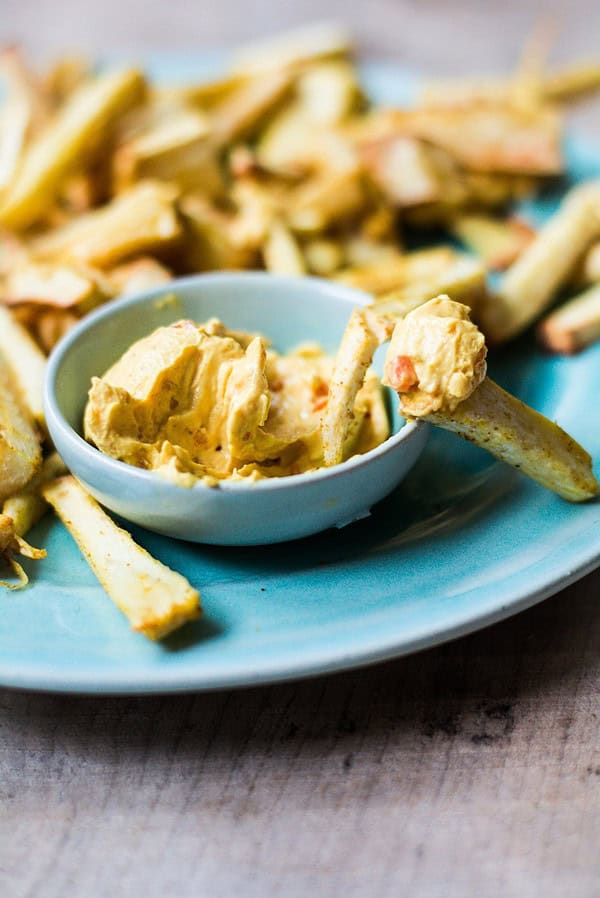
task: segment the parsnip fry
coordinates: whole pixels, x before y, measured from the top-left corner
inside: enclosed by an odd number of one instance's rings
[[[44,420],[43,403],[43,386],[46,362],[45,356],[23,326],[17,322],[9,310],[0,305],[0,353],[7,362],[27,410],[38,424],[43,425]]]
[[[414,311],[396,324],[386,359],[384,381],[399,393],[401,412],[407,417],[417,417],[455,433],[483,448],[569,501],[583,501],[596,495],[600,488],[593,474],[590,456],[561,428],[502,389],[485,376],[485,344],[481,333],[470,320],[467,308],[442,296]]]
[[[433,202],[441,198],[443,186],[432,163],[431,156],[423,142],[407,135],[397,135],[388,140],[366,145],[362,152],[363,161],[369,173],[390,203],[401,208]]]
[[[515,336],[522,331],[541,314],[550,303],[558,289],[563,286],[577,261],[594,239],[600,237],[600,182],[590,182],[570,192],[556,214],[542,227],[533,241],[513,266],[508,269],[495,296],[490,301],[483,304],[479,314],[483,329],[490,342],[498,343]]]
[[[423,303],[441,294],[446,294],[453,300],[468,306],[472,312],[476,312],[486,292],[486,271],[479,261],[471,258],[458,256],[456,260],[442,272],[381,295],[377,297],[373,307],[378,313],[398,318],[404,316]]]
[[[133,629],[153,640],[161,639],[188,621],[196,619],[200,613],[199,594],[184,577],[168,568],[135,543],[129,534],[117,526],[92,497],[87,494],[72,476],[53,481],[42,488],[43,497],[50,503],[74,538],[108,595],[128,618]]]
[[[142,76],[135,68],[103,75],[82,86],[72,95],[53,121],[44,129],[28,150],[15,180],[0,209],[0,223],[4,226],[17,229],[26,228],[40,218],[60,187],[66,175],[80,167],[82,163],[106,136],[106,129],[118,115],[139,101],[145,84]]]
[[[600,89],[600,65],[597,61],[572,65],[554,73],[546,78],[544,84],[544,97],[551,102],[569,102],[587,94],[592,93]]]
[[[410,285],[433,279],[449,268],[460,256],[453,248],[441,246],[413,252],[391,259],[386,259],[384,265],[380,259],[377,264],[369,264],[362,267],[344,269],[336,274],[335,279],[350,286],[377,295]]]
[[[289,206],[288,223],[293,230],[302,233],[318,233],[340,220],[351,219],[366,206],[368,197],[360,168],[353,168],[343,171],[333,171],[327,170],[307,180],[296,189],[290,197]]]
[[[152,257],[141,257],[131,262],[125,263],[106,272],[106,276],[115,294],[121,296],[149,290],[169,282],[174,276],[172,271]]]
[[[42,454],[38,432],[22,405],[21,399],[15,388],[11,370],[0,350],[0,502],[20,489],[32,478],[41,464]]]
[[[81,216],[61,227],[32,241],[31,248],[38,257],[46,259],[60,258],[103,268],[110,267],[132,255],[171,246],[181,235],[181,228],[174,205],[178,192],[171,184],[153,181],[142,181],[103,207]]]
[[[436,425],[453,432],[488,451],[497,458],[515,467],[531,478],[569,501],[578,502],[592,498],[599,493],[599,486],[592,472],[590,456],[578,443],[556,424],[503,390],[487,377],[473,394],[452,413],[428,415],[425,419]]]
[[[37,560],[46,557],[46,551],[34,548],[15,532],[14,523],[11,518],[4,514],[0,514],[0,561],[12,569],[17,578],[17,583],[0,580],[0,585],[12,589],[17,589],[25,587],[29,581],[26,573],[21,565],[16,559],[17,555]]]
[[[235,55],[232,68],[233,74],[256,75],[276,69],[283,69],[300,65],[318,60],[348,55],[353,48],[349,33],[340,25],[333,23],[316,23],[254,43],[239,50]]]
[[[263,255],[266,269],[275,273],[293,275],[302,275],[306,273],[306,268],[300,248],[293,235],[283,221],[276,220],[271,227],[263,248]]]
[[[200,113],[192,110],[183,110],[164,117],[161,121],[117,149],[113,162],[117,190],[125,189],[137,180],[146,179],[160,179],[175,183],[184,190],[198,189],[209,195],[216,195],[223,192],[223,182],[220,172],[216,150],[210,139],[210,127],[208,119]]]
[[[343,336],[338,350],[330,383],[328,399],[321,426],[325,463],[330,466],[343,461],[344,446],[353,420],[356,397],[364,382],[366,373],[372,361],[376,348],[390,338],[394,323],[372,310],[364,309],[354,309]]]
[[[458,216],[451,226],[452,233],[472,251],[481,258],[490,269],[499,271],[507,268],[516,261],[533,239],[536,232],[523,221],[514,217],[500,219],[480,214],[466,214]]]
[[[538,336],[543,345],[552,352],[572,354],[577,352],[594,342],[600,339],[600,283],[592,287],[561,306],[540,323],[538,330]]]
[[[292,75],[282,72],[271,72],[259,78],[253,78],[241,83],[240,87],[232,91],[221,103],[213,108],[212,131],[215,143],[220,146],[227,144],[234,140],[252,135],[268,115],[272,113],[291,88],[293,80]]]
[[[38,263],[29,261],[17,265],[7,273],[0,287],[3,302],[9,306],[25,303],[33,303],[41,305],[49,305],[63,309],[78,307],[83,311],[89,310],[107,298],[106,285],[101,283],[102,279],[91,271],[68,264]]]
[[[19,537],[25,537],[44,515],[48,509],[48,505],[41,493],[41,487],[46,483],[58,477],[62,477],[68,473],[65,465],[58,453],[54,452],[45,459],[40,470],[22,489],[8,497],[5,501],[1,512],[12,520],[14,533]]]

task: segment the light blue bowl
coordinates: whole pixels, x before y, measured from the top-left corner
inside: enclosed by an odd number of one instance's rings
[[[91,377],[103,374],[133,342],[162,326],[184,317],[200,322],[214,316],[220,318],[229,328],[259,332],[268,337],[275,348],[284,353],[305,340],[318,341],[326,351],[334,355],[353,307],[367,303],[366,294],[319,279],[276,276],[258,272],[221,272],[177,280],[165,287],[109,304],[85,319],[58,344],[49,361],[44,396],[47,426],[58,451],[74,475],[99,502],[123,518],[169,536],[199,542],[226,545],[253,545],[279,542],[306,536],[333,526],[342,526],[363,516],[404,478],[426,444],[428,426],[416,423],[404,424],[395,410],[397,404],[389,394],[394,433],[383,445],[329,469],[251,483],[225,482],[212,489],[199,482],[189,489],[174,484],[155,473],[139,469],[107,457],[82,439],[82,419]],[[381,372],[383,353],[377,353],[374,366]],[[174,302],[164,302],[167,294],[173,294]]]

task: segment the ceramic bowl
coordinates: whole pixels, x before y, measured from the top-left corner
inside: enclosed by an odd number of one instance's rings
[[[254,483],[225,482],[214,488],[198,483],[189,489],[172,483],[154,472],[138,469],[102,454],[82,438],[82,420],[91,378],[104,373],[132,343],[159,327],[185,317],[200,322],[214,316],[220,318],[229,328],[263,333],[277,350],[284,353],[302,341],[318,341],[326,351],[334,355],[353,307],[370,301],[364,293],[318,278],[295,278],[256,272],[219,272],[180,279],[153,291],[112,302],[84,319],[57,345],[48,362],[44,401],[47,427],[59,453],[76,478],[100,503],[123,518],[147,528],[182,540],[225,545],[250,545],[280,542],[306,536],[335,526],[340,527],[362,517],[404,478],[424,447],[427,437],[427,425],[403,422],[397,414],[393,393],[389,403],[393,434],[377,448],[330,468],[283,478],[265,479]],[[373,366],[381,373],[384,354],[380,349]]]

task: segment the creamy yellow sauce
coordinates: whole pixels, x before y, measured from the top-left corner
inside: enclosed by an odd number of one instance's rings
[[[425,303],[408,314],[395,325],[385,363],[383,382],[400,394],[402,412],[407,416],[420,417],[437,412],[452,413],[458,405],[470,396],[486,376],[486,350],[484,336],[470,320],[468,307],[441,296]]]
[[[200,480],[212,486],[222,480],[250,480],[303,473],[324,466],[320,423],[327,397],[333,362],[317,345],[307,344],[284,356],[275,352],[261,336],[230,331],[216,318],[200,325],[186,319],[158,329],[136,343],[100,378],[93,378],[84,418],[85,437],[107,455],[141,468],[154,470],[187,487]],[[378,376],[370,372],[356,400],[352,425],[346,447],[346,456],[365,452],[382,442],[390,433]]]

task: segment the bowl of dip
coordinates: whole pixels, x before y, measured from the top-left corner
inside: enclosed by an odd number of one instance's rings
[[[404,422],[397,413],[397,397],[385,387],[380,401],[372,390],[363,402],[364,426],[386,406],[390,435],[376,446],[365,431],[356,438],[355,454],[333,467],[321,467],[315,462],[314,423],[326,386],[327,361],[321,354],[334,357],[352,309],[370,302],[366,294],[326,280],[272,275],[260,272],[220,272],[179,279],[157,289],[108,304],[87,317],[60,342],[49,359],[44,398],[47,427],[59,453],[82,485],[103,505],[126,520],[179,539],[223,545],[269,544],[302,537],[362,518],[405,477],[426,443],[428,425]],[[290,447],[283,439],[289,405],[294,406],[295,425],[303,436]],[[315,395],[291,389],[299,376],[310,379]],[[381,376],[385,352],[383,347],[375,356],[372,370]],[[179,406],[183,386],[187,389],[186,409]],[[271,392],[265,391],[265,355]],[[227,401],[228,416],[219,413],[220,403]],[[199,396],[199,384],[215,392]],[[196,360],[202,357],[204,366],[201,378]],[[283,399],[276,394],[284,381]]]

